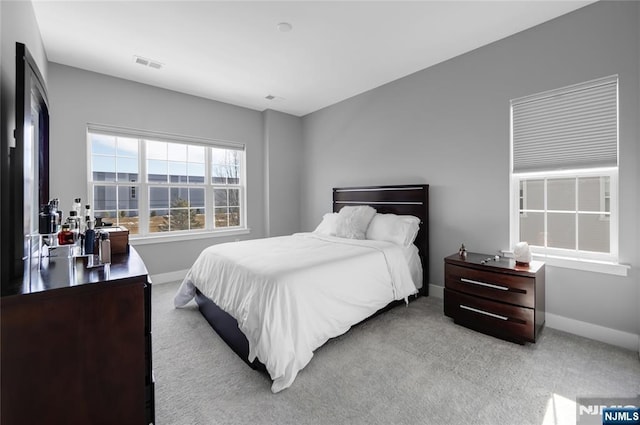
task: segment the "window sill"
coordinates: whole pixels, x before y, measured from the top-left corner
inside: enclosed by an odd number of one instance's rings
[[[206,231],[195,233],[167,234],[148,236],[134,236],[130,237],[130,243],[134,246],[165,243],[168,242],[173,242],[193,240],[226,237],[250,234],[250,228],[236,228],[238,229],[222,230]]]
[[[612,262],[573,258],[533,253],[532,255],[535,260],[544,261],[546,265],[557,267],[567,268],[585,271],[595,272],[626,277],[628,275],[628,271],[631,267],[628,265]],[[506,257],[513,258],[513,251],[502,251]]]
[[[580,259],[534,254],[533,257],[538,260],[543,261],[548,265],[556,267],[568,268],[586,271],[595,272],[626,277],[631,266],[612,262]]]

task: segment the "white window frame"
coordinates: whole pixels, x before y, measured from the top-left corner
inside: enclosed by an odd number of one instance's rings
[[[618,172],[617,168],[605,168],[601,169],[571,170],[553,172],[544,172],[512,174],[511,184],[513,203],[511,222],[511,237],[512,245],[519,241],[520,229],[520,182],[531,180],[545,180],[563,178],[610,177],[610,213],[606,215],[609,219],[609,238],[610,253],[595,252],[573,249],[566,249],[543,246],[530,245],[532,253],[539,256],[553,256],[567,258],[573,258],[577,260],[588,260],[608,262],[617,262],[618,256],[618,213],[617,190]],[[548,211],[546,204],[547,199],[546,192],[544,198],[545,205],[542,210],[531,210],[524,206],[525,212],[537,212],[545,214],[545,229],[546,227],[546,215]],[[600,216],[599,212],[578,210],[577,198],[575,214],[596,214]],[[580,236],[578,230],[580,220],[576,219],[576,246]],[[576,198],[579,194],[576,187]]]
[[[87,170],[88,192],[87,197],[91,205],[95,205],[94,198],[94,186],[134,186],[138,187],[139,234],[130,235],[130,240],[137,245],[143,245],[153,243],[242,235],[250,233],[247,223],[246,145],[237,143],[208,139],[204,139],[142,130],[92,124],[88,124],[86,133],[87,159]],[[169,188],[203,188],[205,192],[205,225],[203,229],[197,229],[148,233],[150,209],[149,202],[149,188],[163,186]],[[205,171],[204,184],[193,184],[169,182],[147,182],[147,140],[181,144],[201,146],[205,147]],[[92,163],[91,134],[100,134],[137,139],[139,148],[138,153],[138,159],[139,181],[134,183],[124,182],[93,181]],[[240,180],[238,184],[221,184],[212,182],[211,148],[217,148],[238,150],[242,152],[240,163]],[[230,189],[238,189],[240,202],[240,226],[214,228],[214,190],[219,188]]]
[[[604,219],[609,219],[610,231],[610,253],[604,253],[567,249],[544,247],[530,245],[531,250],[534,260],[545,261],[548,265],[603,273],[621,276],[627,276],[630,266],[618,262],[619,231],[618,222],[619,213],[618,204],[618,168],[608,168],[606,169],[571,170],[550,173],[546,172],[511,174],[510,185],[510,246],[513,247],[520,239],[520,182],[524,180],[564,178],[599,177],[610,177],[610,213]],[[513,255],[511,250],[505,250],[505,255]],[[577,227],[579,223],[576,219],[576,237],[579,238]],[[545,196],[545,209],[536,212],[546,212],[546,193]],[[576,205],[576,212],[581,214]]]
[[[576,249],[564,249],[535,246],[531,245],[531,249],[534,259],[542,260],[551,265],[605,273],[626,276],[630,266],[618,264],[618,239],[619,235],[618,220],[619,215],[618,204],[618,166],[564,170],[553,170],[518,172],[514,172],[514,117],[513,106],[516,101],[512,101],[510,119],[510,194],[509,198],[510,210],[510,247],[520,241],[520,207],[521,203],[520,182],[533,179],[575,178],[588,177],[609,177],[610,181],[609,201],[610,205],[610,214],[598,216],[603,220],[609,220],[610,230],[609,253],[591,252],[577,249],[578,241],[576,241]],[[618,76],[610,76],[602,79],[527,97],[533,98],[562,93],[575,87],[587,86],[602,81],[617,81]],[[545,204],[543,212],[545,213],[545,232],[546,224],[547,210],[546,206],[547,198],[545,189]],[[576,217],[576,239],[579,239],[578,222]],[[526,197],[526,184],[522,195]],[[576,215],[580,212],[576,202]],[[602,187],[600,196],[605,196]],[[524,210],[528,209],[525,200]]]

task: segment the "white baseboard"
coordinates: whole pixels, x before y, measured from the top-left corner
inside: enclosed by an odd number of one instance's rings
[[[545,315],[546,321],[545,326],[602,342],[628,349],[633,351],[637,351],[639,346],[639,335],[627,332],[617,330],[553,314],[547,312]]]
[[[184,269],[186,270],[182,270],[152,275],[150,277],[153,285],[162,284],[183,280],[187,273],[189,269]]]
[[[439,285],[431,284],[429,284],[429,289],[428,287],[429,292],[429,296],[433,296],[434,298],[443,299],[444,297],[444,287]]]
[[[561,316],[546,312],[545,315],[545,326],[562,331],[617,346],[635,351],[639,351],[640,343],[640,336],[632,333],[617,330]],[[439,285],[429,284],[429,296],[436,298],[443,299],[444,295],[444,287]]]

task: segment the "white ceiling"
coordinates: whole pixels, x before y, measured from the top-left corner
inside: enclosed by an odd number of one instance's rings
[[[579,8],[594,1],[527,1],[336,1],[94,1],[80,0],[66,1],[32,0],[49,61],[54,62],[258,110],[272,109],[300,116],[304,115],[513,34]],[[165,64],[161,70],[144,67],[134,62],[134,54]],[[294,27],[290,32],[278,32],[277,23],[288,22]],[[265,100],[266,95],[277,96],[272,100]]]

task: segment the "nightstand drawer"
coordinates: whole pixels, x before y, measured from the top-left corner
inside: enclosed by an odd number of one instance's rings
[[[526,341],[535,342],[534,327],[534,310],[475,297],[445,288],[445,298],[444,311],[446,315],[454,318],[455,322],[476,330],[499,337],[522,343]]]
[[[507,274],[462,267],[450,264],[445,264],[445,287],[456,291],[525,307],[534,308],[535,304],[535,280],[532,278]]]

